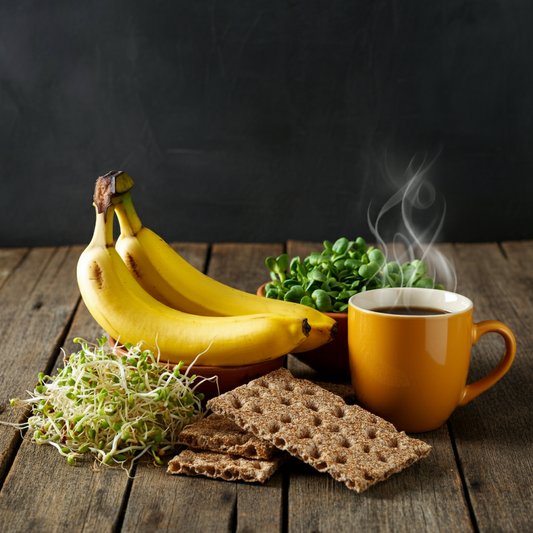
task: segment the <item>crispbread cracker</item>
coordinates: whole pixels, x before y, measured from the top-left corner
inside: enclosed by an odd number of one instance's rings
[[[192,425],[185,427],[178,437],[178,442],[192,448],[232,454],[255,459],[270,459],[278,452],[277,448],[267,441],[258,438],[251,433],[240,428],[230,418],[215,414],[211,415]]]
[[[388,422],[355,405],[349,406],[339,397],[309,381],[295,379],[288,370],[282,368],[208,401],[207,406],[216,413],[230,417],[242,428],[286,451],[313,466],[319,471],[328,473],[351,489],[359,492],[401,470],[428,454],[432,447],[421,441],[409,437],[403,432],[399,432]]]
[[[191,476],[202,475],[213,478],[221,478],[228,481],[241,480],[247,482],[256,482],[265,483],[284,461],[286,456],[282,453],[269,460],[250,459],[233,455],[202,450],[196,450],[188,448],[175,457],[169,462],[167,471],[172,474],[185,474]]]
[[[321,387],[339,396],[347,403],[351,403],[355,401],[356,398],[352,385],[333,383],[328,382],[312,381],[312,382]]]

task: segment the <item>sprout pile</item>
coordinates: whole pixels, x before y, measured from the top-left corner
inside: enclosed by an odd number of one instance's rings
[[[92,453],[101,464],[122,464],[131,459],[135,460],[146,453],[151,453],[156,464],[162,465],[161,456],[175,447],[177,436],[185,426],[200,420],[204,415],[201,404],[204,394],[194,391],[204,380],[194,375],[181,374],[182,362],[171,369],[169,365],[160,364],[153,353],[128,344],[124,345],[127,356],[105,347],[108,338],[102,337],[95,346],[79,338],[73,341],[81,345],[81,350],[65,359],[65,365],[54,377],[39,375],[39,384],[28,400],[11,399],[11,406],[31,405],[33,411],[27,422],[17,427],[32,429],[35,443],[54,445],[72,466],[81,454]]]
[[[277,258],[267,257],[266,263],[273,281],[265,286],[265,294],[267,298],[278,299],[301,304],[326,312],[342,313],[347,311],[349,298],[357,293],[377,288],[408,287],[444,289],[443,285],[436,285],[433,279],[426,275],[427,267],[425,261],[415,260],[401,265],[395,261],[387,262],[382,251],[371,246],[367,248],[366,242],[360,237],[353,241],[341,237],[334,243],[324,241],[324,250],[320,253],[313,253],[301,261],[298,256],[289,261],[289,257],[286,253]]]

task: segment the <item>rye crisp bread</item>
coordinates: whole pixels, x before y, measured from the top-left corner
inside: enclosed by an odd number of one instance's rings
[[[196,450],[187,448],[169,462],[167,472],[173,474],[184,474],[190,476],[197,476],[201,475],[213,478],[221,478],[228,481],[241,480],[247,482],[258,482],[263,483],[270,478],[285,460],[286,454],[280,453],[269,460],[251,459],[230,454],[220,453],[203,450]]]
[[[335,383],[315,381],[313,380],[312,382],[321,387],[339,396],[347,403],[352,403],[356,401],[355,393],[351,385]]]
[[[267,441],[258,438],[251,433],[240,428],[230,418],[215,414],[211,415],[192,425],[188,426],[182,430],[177,439],[180,444],[184,444],[192,448],[237,455],[244,457],[256,459],[270,459],[279,452],[277,448]]]
[[[349,406],[338,396],[307,380],[295,379],[287,369],[282,368],[208,401],[207,405],[213,412],[230,417],[239,426],[309,464],[321,472],[327,472],[336,480],[344,482],[348,488],[360,492],[409,466],[419,459],[427,456],[432,447],[422,441],[408,437],[404,432],[398,432],[392,424],[355,405]]]

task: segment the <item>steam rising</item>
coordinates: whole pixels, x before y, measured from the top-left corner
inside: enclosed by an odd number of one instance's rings
[[[425,155],[420,164],[415,166],[415,158],[411,159],[402,179],[403,184],[383,206],[379,212],[373,224],[370,213],[371,203],[368,209],[367,216],[369,227],[379,246],[383,251],[388,261],[393,260],[401,264],[407,261],[412,261],[417,258],[425,262],[428,266],[427,274],[432,277],[436,283],[444,285],[447,290],[455,292],[457,284],[456,272],[451,262],[439,251],[435,249],[434,245],[442,229],[446,213],[446,201],[441,197],[441,207],[436,206],[437,194],[435,188],[429,181],[427,175],[436,158],[428,162]],[[400,209],[402,223],[398,229],[397,221],[391,247],[386,244],[382,229],[380,232],[380,223],[386,224],[386,215],[390,213],[397,220],[392,211],[397,205]],[[437,212],[431,217],[432,221],[417,226],[415,219],[420,217],[421,213],[426,220],[430,214],[438,208],[441,215]],[[386,168],[387,176],[394,182],[393,174]]]

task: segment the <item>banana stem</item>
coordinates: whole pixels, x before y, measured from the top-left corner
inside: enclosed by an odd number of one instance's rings
[[[132,202],[131,193],[128,192],[117,198],[116,209],[117,214],[121,228],[121,232],[129,236],[134,236],[138,234],[143,227],[141,222],[136,212]]]
[[[97,206],[95,204],[96,216],[96,220],[95,227],[92,239],[89,245],[91,247],[103,246],[104,247],[110,247],[114,246],[113,231],[114,206],[109,206],[105,212],[100,212]]]

